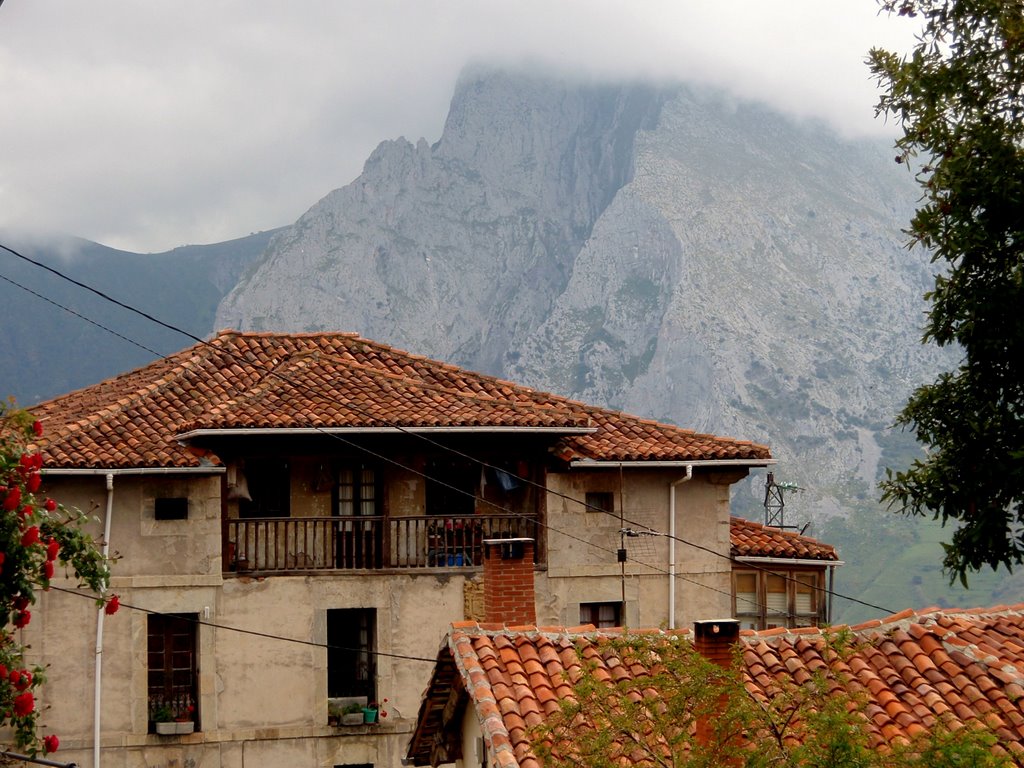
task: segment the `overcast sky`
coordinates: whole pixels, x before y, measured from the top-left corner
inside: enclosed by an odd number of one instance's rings
[[[331,190],[351,182],[376,144],[395,137],[438,139],[459,71],[470,62],[541,66],[586,77],[615,78],[647,76],[711,84],[803,116],[824,118],[849,135],[893,131],[872,116],[877,93],[863,60],[873,44],[905,51],[915,30],[909,21],[878,15],[875,0],[682,0],[617,2],[552,0],[462,1],[195,0],[176,3],[134,0],[0,0],[0,228],[57,231],[136,251],[163,251],[182,244],[215,242],[290,223]]]

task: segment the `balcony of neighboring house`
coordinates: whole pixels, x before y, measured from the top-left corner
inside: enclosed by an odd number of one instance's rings
[[[455,570],[483,566],[484,539],[526,537],[541,541],[538,508],[539,490],[510,472],[482,471],[477,463],[451,460],[423,462],[423,470],[404,472],[371,464],[335,462],[312,469],[298,461],[249,459],[244,490],[233,492],[230,476],[227,483],[228,512],[223,521],[223,571],[241,574],[271,574],[361,570]],[[530,467],[518,466],[518,470],[530,473]]]

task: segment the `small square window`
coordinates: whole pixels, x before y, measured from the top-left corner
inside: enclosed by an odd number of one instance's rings
[[[621,602],[607,602],[605,603],[580,603],[580,624],[592,624],[597,628],[609,628],[622,626],[621,617]]]
[[[588,491],[585,495],[586,510],[589,512],[606,513],[614,513],[614,492],[600,492]]]
[[[168,498],[155,498],[154,512],[156,520],[183,520],[188,518],[188,499],[185,497],[178,497]]]

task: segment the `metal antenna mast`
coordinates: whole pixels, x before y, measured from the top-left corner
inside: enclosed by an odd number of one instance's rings
[[[785,529],[785,491],[800,491],[805,490],[794,483],[789,482],[775,483],[774,472],[768,472],[766,477],[764,505],[765,511],[765,525]],[[787,526],[794,529],[798,526]]]

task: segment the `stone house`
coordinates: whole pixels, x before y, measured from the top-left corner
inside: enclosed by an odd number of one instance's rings
[[[481,618],[487,540],[513,550],[524,540],[536,585],[535,616],[544,624],[602,623],[671,627],[731,612],[729,486],[772,461],[767,447],[671,426],[557,397],[342,333],[283,334],[226,332],[177,354],[31,409],[43,423],[44,493],[96,515],[96,531],[117,555],[112,586],[125,608],[107,618],[68,581],[42,596],[26,638],[40,662],[50,664],[46,719],[62,738],[62,756],[85,766],[396,766],[402,761],[439,641],[454,620]],[[386,700],[380,723],[346,727],[329,725],[329,704]],[[192,722],[192,733],[158,735],[157,711],[166,705]]]
[[[834,547],[798,533],[734,517],[730,527],[732,570],[732,616],[738,619],[742,629],[791,628],[829,624],[832,620],[832,603],[835,569],[843,564]]]

